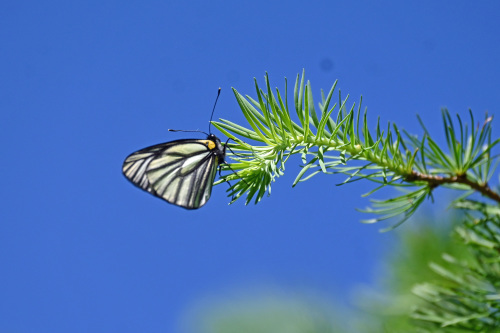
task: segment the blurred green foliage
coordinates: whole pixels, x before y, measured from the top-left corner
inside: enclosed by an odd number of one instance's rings
[[[292,290],[288,294],[274,290],[260,290],[257,294],[251,293],[211,301],[202,306],[194,318],[189,332],[212,333],[230,333],[234,332],[249,333],[258,333],[285,332],[289,333],[344,332],[348,333],[409,332],[418,332],[410,316],[412,308],[425,303],[411,292],[413,286],[423,281],[436,281],[443,280],[429,268],[429,262],[439,261],[443,252],[465,260],[470,259],[470,254],[457,237],[452,236],[452,226],[458,224],[459,216],[449,216],[436,219],[430,217],[422,218],[395,230],[398,239],[396,246],[390,249],[380,263],[379,277],[372,287],[360,287],[353,291],[353,303],[357,306],[357,310],[319,297],[308,297]]]
[[[281,292],[276,289],[263,288],[256,292],[248,292],[238,296],[232,295],[225,299],[220,299],[207,302],[194,314],[189,317],[188,332],[207,333],[273,333],[277,332],[296,333],[332,333],[345,331],[345,324],[336,311],[321,298],[307,296],[296,291],[288,293]]]
[[[390,249],[383,261],[378,280],[373,288],[366,288],[357,291],[355,301],[361,311],[360,315],[367,318],[358,322],[358,330],[365,333],[386,332],[398,333],[407,332],[418,332],[410,316],[411,311],[418,305],[423,305],[423,301],[411,292],[414,285],[423,281],[443,281],[442,277],[436,275],[429,267],[430,262],[439,262],[442,254],[447,253],[464,260],[470,260],[470,254],[453,232],[453,227],[460,222],[460,216],[452,214],[436,218],[431,216],[415,218],[413,223],[409,223],[395,230],[398,240],[396,246]]]

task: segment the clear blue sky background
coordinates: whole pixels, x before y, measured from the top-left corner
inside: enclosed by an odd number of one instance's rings
[[[320,88],[329,88],[336,78],[342,91],[355,103],[362,94],[373,124],[379,115],[383,122],[393,121],[412,132],[420,132],[415,116],[418,112],[434,133],[441,135],[440,108],[444,106],[465,116],[470,107],[479,119],[487,109],[493,114],[500,103],[498,80],[500,76],[500,4],[495,1],[427,1],[409,2],[387,1],[250,1],[179,1],[4,1],[0,6],[0,130],[2,183],[0,187],[0,332],[177,332],[188,310],[207,297],[231,295],[232,291],[272,286],[287,291],[310,289],[336,302],[347,302],[353,286],[374,281],[374,272],[393,235],[377,232],[382,227],[358,223],[364,216],[354,210],[369,203],[359,196],[370,188],[370,183],[335,187],[342,179],[324,175],[291,189],[299,160],[292,161],[285,175],[274,184],[272,196],[255,206],[227,205],[226,185],[214,188],[210,202],[198,211],[187,211],[160,201],[132,186],[121,174],[121,163],[130,152],[146,146],[193,135],[166,132],[168,128],[206,130],[217,87],[223,88],[215,116],[242,123],[243,119],[230,88],[254,96],[253,77],[261,81],[267,70],[274,85],[284,89],[283,76],[292,80],[304,67],[318,100]]]

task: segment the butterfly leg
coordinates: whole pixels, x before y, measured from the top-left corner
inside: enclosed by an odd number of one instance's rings
[[[219,177],[221,177],[222,164],[220,165],[219,166]],[[230,166],[228,163],[224,162],[223,164],[227,165],[233,172],[237,174]],[[229,188],[230,190],[232,186],[228,180],[225,180],[225,181],[229,186]],[[234,201],[235,200],[234,195],[233,195],[231,199],[231,201]]]
[[[225,141],[224,149],[229,149],[232,154],[236,156],[243,157],[247,157],[236,153],[228,146],[228,142],[231,140],[237,143],[237,141],[231,138],[228,138],[226,142]]]

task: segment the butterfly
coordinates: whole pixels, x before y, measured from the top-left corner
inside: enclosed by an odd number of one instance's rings
[[[124,161],[122,171],[126,178],[136,186],[172,204],[188,209],[196,209],[202,207],[209,200],[217,170],[220,169],[221,164],[225,164],[226,146],[222,144],[219,138],[213,134],[207,134],[207,139],[182,139],[155,145],[142,149],[131,154]],[[212,115],[220,93],[219,89]]]

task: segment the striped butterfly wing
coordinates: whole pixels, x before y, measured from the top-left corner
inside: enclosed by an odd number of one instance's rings
[[[150,193],[165,200],[170,203],[189,209],[195,209],[204,205],[210,197],[213,184],[219,162],[214,148],[209,148],[209,144],[214,142],[207,140],[188,139],[174,141],[145,148],[128,156],[123,165],[123,173],[133,184]]]

